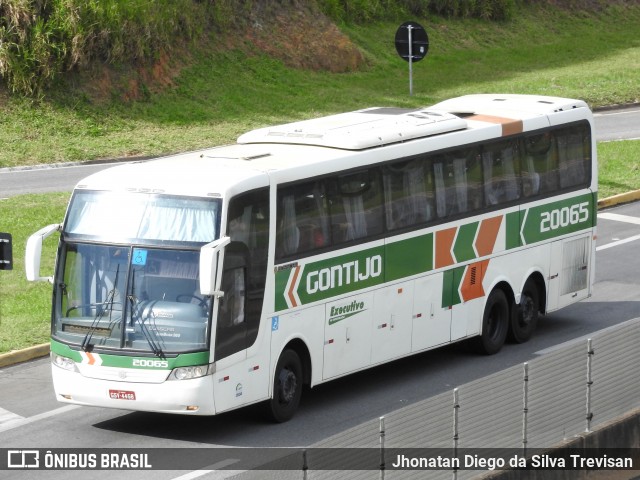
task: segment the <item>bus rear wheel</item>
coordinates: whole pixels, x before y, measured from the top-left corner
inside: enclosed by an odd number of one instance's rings
[[[524,343],[530,339],[538,323],[539,311],[539,295],[537,287],[531,280],[526,282],[521,294],[520,303],[514,310],[509,333],[509,339],[517,343]]]
[[[505,294],[502,290],[498,288],[492,291],[487,300],[484,311],[481,335],[473,340],[475,349],[478,353],[489,355],[497,353],[504,345],[509,327],[509,303]]]
[[[268,403],[267,414],[274,421],[280,423],[290,420],[294,415],[298,407],[301,398],[303,382],[302,365],[298,355],[294,350],[288,349],[281,354],[276,367],[273,386],[273,395],[271,399]]]

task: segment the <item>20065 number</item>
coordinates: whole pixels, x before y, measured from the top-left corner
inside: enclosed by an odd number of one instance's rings
[[[582,203],[573,205],[570,207],[564,207],[560,209],[556,209],[549,212],[545,212],[541,213],[540,232],[546,232],[571,225],[586,222],[589,218],[589,202],[584,202]]]

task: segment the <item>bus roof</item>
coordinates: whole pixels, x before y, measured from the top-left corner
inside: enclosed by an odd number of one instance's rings
[[[453,98],[436,104],[431,108],[443,110],[456,115],[477,114],[488,114],[509,115],[513,118],[523,119],[532,114],[546,115],[578,108],[589,108],[585,101],[558,97],[535,95],[503,94],[474,94]]]
[[[530,95],[497,95],[484,94],[464,96],[444,101],[428,108],[412,109],[378,107],[254,130],[239,137],[237,144],[171,156],[148,162],[136,162],[105,170],[82,180],[76,188],[83,189],[140,191],[181,195],[222,197],[242,191],[269,185],[271,175],[282,183],[375,163],[393,158],[400,158],[545,127],[553,123],[553,115],[561,115],[567,122],[567,112],[573,118],[590,118],[590,111],[583,101],[554,97]]]
[[[464,120],[452,114],[424,109],[408,109],[376,107],[366,109],[254,130],[239,137],[238,143],[287,143],[313,145],[352,150],[360,150],[464,129],[468,127]]]
[[[262,143],[279,143],[320,146],[352,150],[361,150],[473,128],[484,128],[471,122],[477,122],[516,126],[517,123],[522,129],[524,121],[575,108],[588,108],[583,101],[555,97],[528,95],[500,95],[480,94],[459,97],[442,102],[428,108],[417,109],[385,108],[376,107],[314,119],[263,128],[248,132],[238,138],[239,144]]]

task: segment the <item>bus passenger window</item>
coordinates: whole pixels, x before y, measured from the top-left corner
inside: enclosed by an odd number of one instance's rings
[[[220,306],[218,326],[218,332],[222,328],[242,324],[245,320],[245,298],[246,294],[245,287],[245,268],[234,268],[224,272],[223,278],[224,282],[222,286],[225,296],[221,299]]]
[[[327,203],[323,182],[309,182],[304,184],[283,188],[278,191],[278,197],[276,257],[285,257],[323,247],[329,245],[329,225],[327,211]]]
[[[356,240],[381,234],[384,227],[382,209],[382,194],[377,170],[371,170],[341,176],[335,179],[330,197],[331,222],[333,237],[333,243],[337,244]]]
[[[557,157],[554,137],[549,131],[542,134],[530,135],[524,139],[525,151],[522,167],[523,194],[528,197],[555,191],[558,187],[558,174]]]
[[[479,153],[477,149],[467,149],[437,156],[433,161],[433,167],[436,196],[436,210],[438,218],[443,218],[476,210],[482,207],[482,178],[481,165],[479,159]]]
[[[520,197],[520,185],[518,179],[519,176],[518,145],[516,141],[510,140],[485,147],[482,154],[482,158],[484,177],[484,186],[485,202],[486,206],[491,206],[510,202],[516,200]]]
[[[433,195],[433,181],[431,172],[427,171],[426,163],[421,159],[415,160],[398,162],[385,166],[383,172],[383,185],[385,197],[385,218],[388,229],[393,230],[423,224],[435,218],[435,211]]]
[[[560,188],[568,188],[580,186],[587,187],[590,181],[591,138],[584,125],[564,129],[557,132],[556,137],[558,145],[558,156],[560,167]]]

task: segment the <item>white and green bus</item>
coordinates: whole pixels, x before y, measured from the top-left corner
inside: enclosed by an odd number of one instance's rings
[[[539,316],[590,296],[594,278],[597,174],[592,115],[585,102],[563,98],[517,95],[469,95],[420,109],[374,108],[255,130],[241,136],[236,144],[111,168],[86,178],[75,187],[63,224],[45,227],[28,240],[26,262],[28,279],[52,281],[51,356],[56,398],[62,402],[134,410],[203,415],[211,415],[263,401],[275,421],[289,420],[299,405],[302,389],[412,354],[468,339],[481,353],[496,354],[507,338],[522,343],[531,337]],[[39,277],[42,240],[54,232],[61,233],[54,276]]]

